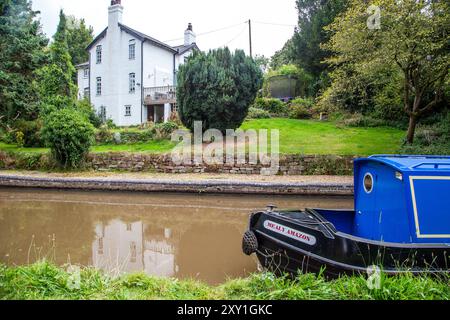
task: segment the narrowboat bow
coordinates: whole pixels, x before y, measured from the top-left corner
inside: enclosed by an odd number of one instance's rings
[[[249,229],[244,235],[243,250],[246,255],[256,253],[261,264],[266,268],[278,274],[289,273],[295,275],[301,272],[324,272],[327,277],[333,278],[345,274],[364,273],[375,265],[390,275],[406,271],[414,273],[449,273],[450,263],[450,157],[424,156],[373,156],[356,160],[354,165],[355,193],[355,210],[338,210],[310,209],[290,211],[278,211],[275,206],[271,206],[265,211],[253,213],[250,218]]]

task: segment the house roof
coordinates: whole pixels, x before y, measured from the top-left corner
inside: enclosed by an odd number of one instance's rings
[[[177,50],[180,55],[188,51],[193,49],[200,50],[197,45],[198,44],[194,43],[193,44],[186,46],[187,45],[183,45],[172,47],[176,50]]]
[[[119,22],[119,27],[123,30],[133,35],[141,40],[149,41],[150,42],[157,46],[167,50],[173,53],[177,53],[177,50],[170,46],[154,38],[135,30],[131,28],[120,23]]]
[[[126,32],[133,35],[137,38],[142,41],[148,41],[155,45],[159,47],[167,50],[173,53],[183,54],[188,51],[193,49],[200,50],[196,43],[187,46],[183,45],[173,47],[168,45],[165,43],[147,35],[129,27],[123,24],[119,23],[119,27]],[[105,37],[107,32],[108,26],[91,42],[87,48],[89,50],[101,39]]]
[[[84,62],[86,63],[82,63],[75,66],[75,68],[80,69],[82,69],[89,66],[89,62]]]
[[[107,32],[108,27],[107,27],[95,38],[94,39],[88,46],[86,49],[89,50],[101,39],[104,38]]]

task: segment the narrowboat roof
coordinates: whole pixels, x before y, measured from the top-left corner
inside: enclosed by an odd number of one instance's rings
[[[363,162],[371,161],[380,162],[385,164],[397,170],[402,171],[429,171],[450,172],[450,156],[435,156],[401,155],[375,155],[369,157],[355,160],[355,164]]]

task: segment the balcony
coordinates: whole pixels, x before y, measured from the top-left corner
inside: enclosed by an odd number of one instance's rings
[[[174,104],[176,103],[176,86],[170,86],[154,87],[150,87],[144,88],[144,101],[145,105],[162,105],[167,103]]]

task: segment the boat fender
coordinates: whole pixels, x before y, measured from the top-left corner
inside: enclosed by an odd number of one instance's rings
[[[244,253],[249,256],[252,254],[257,252],[258,248],[258,241],[254,232],[250,230],[246,231],[243,238],[242,247]]]

